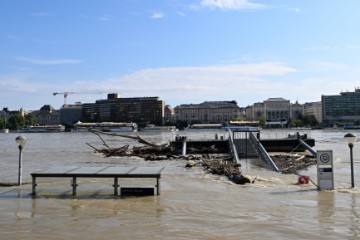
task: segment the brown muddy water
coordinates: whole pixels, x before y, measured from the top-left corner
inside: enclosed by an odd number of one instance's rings
[[[259,160],[242,160],[242,173],[258,179],[252,184],[242,186],[233,184],[223,177],[206,174],[201,168],[185,169],[186,162],[180,160],[148,162],[138,158],[104,158],[93,153],[86,143],[100,147],[102,143],[98,137],[90,133],[62,133],[0,134],[0,183],[16,183],[18,174],[18,150],[14,139],[19,135],[24,135],[29,139],[23,151],[23,187],[0,187],[0,239],[237,239],[360,239],[360,164],[355,162],[355,189],[350,189],[351,183],[349,157],[349,149],[344,139],[345,131],[325,130],[314,130],[309,133],[316,141],[315,150],[333,150],[334,159],[335,191],[318,191],[314,185],[296,185],[298,176],[274,173],[259,166]],[[78,196],[71,197],[70,179],[56,179],[42,178],[38,180],[37,197],[31,198],[31,173],[52,166],[70,166],[165,166],[161,181],[161,194],[157,196],[133,197],[113,197],[112,179],[79,179]],[[165,142],[173,137],[170,133],[143,133],[143,137],[152,141]],[[224,133],[220,132],[189,131],[180,133],[195,139]],[[131,185],[152,186],[156,183],[152,180],[120,180],[120,184]],[[317,182],[317,171],[315,166],[301,173]],[[106,139],[112,146],[128,144],[128,139]],[[360,142],[354,146],[354,160],[359,162]],[[287,134],[288,130],[278,131],[261,131],[265,134]],[[360,136],[360,132],[353,131]]]

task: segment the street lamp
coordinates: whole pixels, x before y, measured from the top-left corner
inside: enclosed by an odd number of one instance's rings
[[[24,147],[27,141],[27,138],[23,136],[19,136],[17,137],[16,137],[15,141],[18,146],[19,150],[19,167],[18,182],[19,187],[22,183],[22,150]]]
[[[353,158],[353,147],[356,140],[356,136],[355,135],[351,133],[348,133],[343,137],[347,140],[349,148],[350,148],[350,152],[351,168],[351,185],[353,189],[354,187],[354,175]]]

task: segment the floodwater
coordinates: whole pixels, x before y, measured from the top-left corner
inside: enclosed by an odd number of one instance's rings
[[[94,153],[87,143],[99,148],[103,147],[101,139],[90,133],[38,133],[20,134],[26,136],[28,141],[23,151],[23,187],[0,187],[0,239],[199,239],[360,239],[360,164],[355,162],[355,189],[351,189],[350,166],[349,162],[350,154],[348,146],[343,137],[348,132],[337,130],[314,130],[309,133],[316,141],[315,150],[332,150],[334,162],[335,191],[317,191],[316,185],[296,185],[298,176],[278,174],[260,167],[257,160],[242,160],[242,172],[256,179],[255,183],[241,186],[233,184],[223,177],[206,174],[200,167],[185,169],[186,161],[175,160],[150,162],[137,158],[104,158]],[[133,197],[113,197],[112,179],[79,179],[78,196],[71,196],[70,179],[38,178],[37,197],[31,198],[31,173],[52,166],[70,166],[165,166],[161,181],[161,194],[157,196]],[[18,151],[15,140],[19,133],[0,134],[0,183],[16,183],[18,175]],[[174,137],[169,133],[143,133],[143,137],[151,141],[165,142]],[[127,144],[138,144],[127,139],[103,137],[110,146],[121,146]],[[149,186],[155,185],[155,180],[138,180],[120,180],[120,184],[134,186],[138,184]],[[212,136],[216,132],[192,131],[194,132],[179,132],[194,139]],[[317,170],[315,166],[301,173],[317,182]],[[354,143],[354,160],[359,162],[360,144]],[[265,133],[276,134],[280,131],[261,130]],[[360,137],[360,132],[352,131]]]

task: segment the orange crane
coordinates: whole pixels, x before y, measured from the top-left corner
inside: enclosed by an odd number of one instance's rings
[[[67,99],[68,95],[73,94],[104,94],[101,92],[82,92],[84,93],[80,92],[57,92],[53,93],[54,96],[59,95],[63,95],[64,97],[64,105],[67,105]]]

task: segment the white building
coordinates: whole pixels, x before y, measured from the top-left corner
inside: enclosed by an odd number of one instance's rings
[[[236,101],[208,101],[198,104],[183,104],[174,108],[175,112],[175,117],[176,121],[185,121],[190,124],[197,123],[224,123],[237,118],[241,117],[241,112],[238,106]]]
[[[246,116],[247,120],[257,120],[261,117],[264,117],[267,124],[286,124],[289,120],[298,118],[304,115],[304,105],[300,104],[296,101],[293,105],[290,101],[283,98],[270,98],[261,103],[256,103],[246,108]]]

